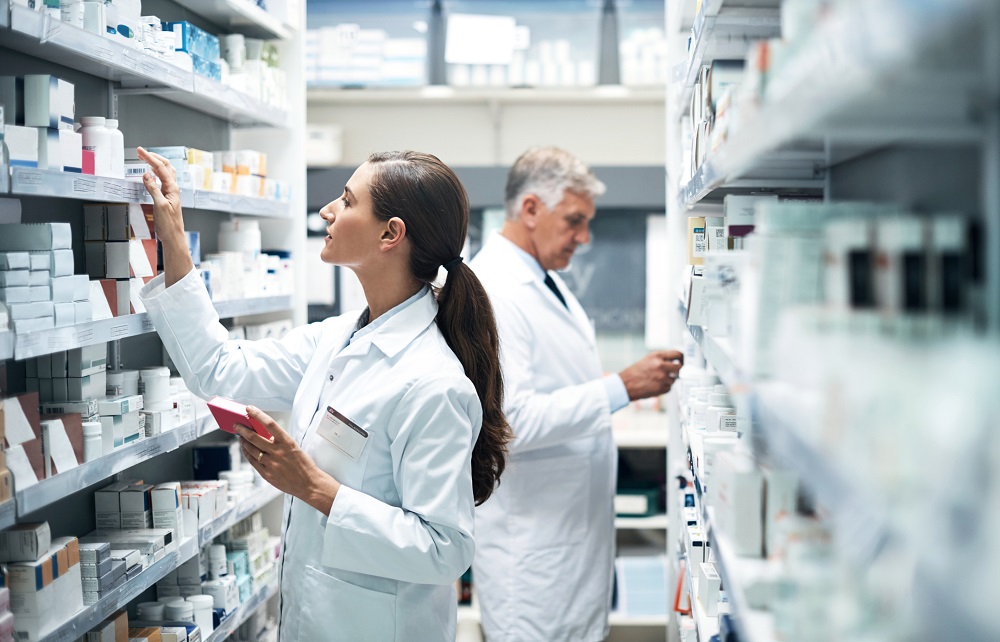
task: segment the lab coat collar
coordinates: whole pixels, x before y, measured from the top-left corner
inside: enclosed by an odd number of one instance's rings
[[[511,275],[517,282],[522,284],[536,282],[544,282],[545,272],[537,260],[499,232],[494,232],[487,243],[494,246],[500,252],[509,257],[503,261],[505,269],[509,269]]]
[[[422,295],[405,308],[397,313],[371,335],[371,342],[386,356],[391,358],[395,356],[414,340],[418,336],[435,320],[438,310],[437,300],[431,288],[425,288]]]

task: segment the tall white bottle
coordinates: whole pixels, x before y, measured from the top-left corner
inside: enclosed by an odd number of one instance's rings
[[[125,162],[124,138],[122,133],[118,128],[118,119],[106,119],[104,124],[110,139],[110,176],[117,178],[125,178],[124,160]]]
[[[111,137],[105,126],[105,117],[82,117],[81,121],[82,125],[81,130],[83,149],[93,151],[95,159],[95,176],[111,176]]]

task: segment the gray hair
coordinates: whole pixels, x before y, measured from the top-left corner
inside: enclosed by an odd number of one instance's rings
[[[519,217],[524,197],[530,194],[536,195],[549,209],[556,207],[563,199],[567,190],[584,197],[595,199],[606,191],[606,187],[581,160],[569,152],[556,147],[535,147],[522,154],[515,162],[508,175],[505,192],[505,203],[507,219],[513,220]]]

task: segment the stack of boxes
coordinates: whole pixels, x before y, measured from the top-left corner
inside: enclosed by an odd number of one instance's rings
[[[165,32],[173,32],[175,39],[175,49],[174,58],[175,64],[189,69],[196,74],[222,82],[222,68],[219,62],[221,58],[221,52],[218,38],[185,21],[169,22],[164,21],[161,28]]]
[[[81,566],[79,542],[76,537],[52,538],[48,523],[34,524],[20,524],[0,533],[0,561],[6,563],[6,572],[3,577],[3,584],[9,591],[9,603],[16,639],[29,641],[38,640],[72,617],[83,608]],[[5,620],[5,616],[0,618],[0,624]]]
[[[145,423],[147,416],[141,412],[143,408],[143,395],[126,395],[102,400],[98,404],[102,429],[102,454],[108,454],[115,449],[145,438]]]
[[[20,77],[10,76],[0,76],[0,104],[4,105],[5,119],[4,136],[7,144],[12,165],[78,173],[82,173],[85,165],[81,134],[74,131],[75,101],[75,89],[73,84],[51,75],[37,74]]]
[[[92,605],[111,592],[123,585],[127,581],[125,560],[119,559],[112,559],[110,543],[105,542],[81,543],[81,555],[83,579],[83,600],[85,605]]]
[[[84,413],[93,410],[89,401],[103,398],[106,390],[106,369],[107,365],[106,344],[100,343],[94,345],[45,355],[26,361],[26,389],[30,392],[38,391],[40,401],[44,403],[49,412],[59,413],[55,408],[64,408],[69,412],[78,412],[90,419],[96,412],[89,415]]]
[[[152,220],[148,220],[139,204],[98,204],[84,206],[84,232],[87,272],[94,281],[90,285],[94,308],[93,319],[100,319],[116,317],[146,311],[139,297],[141,288],[158,274],[157,242],[153,236]]]
[[[91,320],[90,291],[84,275],[73,275],[74,267],[71,226],[67,223],[37,223],[33,224],[0,224],[0,300],[5,304],[14,332],[24,333],[71,325]]]
[[[276,581],[276,561],[280,553],[280,538],[271,536],[267,528],[263,526],[261,514],[257,513],[252,516],[236,524],[221,537],[227,549],[227,557],[233,568],[241,601],[245,601],[256,589],[270,584]],[[243,574],[244,565],[248,566]]]

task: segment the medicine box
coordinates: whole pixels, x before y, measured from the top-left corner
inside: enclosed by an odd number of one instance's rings
[[[23,80],[24,94],[24,124],[28,126],[72,130],[75,117],[75,89],[73,84],[51,75],[25,75]]]
[[[4,125],[4,141],[8,148],[11,167],[25,167],[34,168],[38,167],[39,143],[39,129],[32,127],[9,125]]]
[[[81,563],[89,565],[98,565],[111,560],[111,549],[110,544],[103,542],[95,542],[97,543],[80,544],[80,551]]]
[[[170,529],[178,540],[184,534],[183,513],[181,495],[181,487],[179,482],[167,482],[155,486],[152,491],[152,505],[153,527]]]
[[[47,522],[38,523],[18,524],[0,532],[0,562],[28,562],[38,560],[47,552],[51,545],[51,533]]]
[[[94,496],[96,525],[98,529],[121,529],[120,492],[135,482],[128,481],[119,481],[108,485],[96,491]]]
[[[9,223],[0,225],[0,252],[12,252],[39,251],[61,249],[72,249],[72,231],[69,223]]]
[[[101,416],[123,415],[141,410],[143,407],[143,395],[130,395],[100,400],[98,404],[98,411]]]
[[[0,253],[0,270],[28,270],[31,264],[30,253],[14,251],[15,252],[4,252]]]
[[[82,377],[106,371],[107,363],[107,343],[99,343],[93,345],[72,349],[67,352],[67,375],[73,377]],[[89,415],[97,414],[97,410]]]
[[[105,394],[106,388],[106,373],[102,371],[88,376],[76,377],[69,377],[66,379],[67,383],[67,401],[76,401],[101,397]]]

